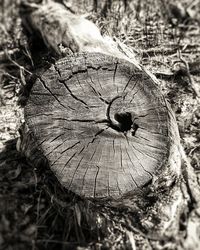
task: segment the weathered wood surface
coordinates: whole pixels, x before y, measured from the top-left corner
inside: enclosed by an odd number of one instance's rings
[[[30,129],[35,136],[39,147],[49,162],[51,168],[61,183],[68,189],[82,196],[95,198],[110,197],[120,197],[151,182],[154,177],[167,170],[170,177],[170,183],[179,174],[180,161],[178,156],[175,165],[171,150],[178,155],[178,150],[176,146],[180,144],[176,124],[171,109],[162,95],[158,87],[148,74],[127,61],[100,54],[85,53],[72,57],[64,58],[58,61],[37,80],[32,89],[25,111],[25,119]]]

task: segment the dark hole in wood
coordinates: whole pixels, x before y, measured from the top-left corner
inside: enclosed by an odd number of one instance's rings
[[[114,116],[115,120],[119,123],[118,125],[121,132],[125,132],[131,129],[131,128],[133,124],[131,117],[131,114],[128,112],[124,112],[126,113],[116,113]]]
[[[114,115],[114,119],[118,122],[117,124],[113,124],[112,122],[109,124],[111,128],[112,128],[118,131],[119,132],[126,132],[130,130],[132,130],[131,134],[133,135],[131,136],[134,136],[139,126],[137,124],[133,123],[131,115],[129,112],[125,112],[123,113],[117,113]]]

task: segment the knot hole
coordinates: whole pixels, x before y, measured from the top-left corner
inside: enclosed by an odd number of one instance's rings
[[[120,113],[115,113],[114,118],[118,123],[118,125],[120,132],[126,132],[130,130],[132,130],[132,135],[135,135],[136,130],[138,127],[138,125],[134,123],[133,122],[131,113],[127,112],[124,112]]]

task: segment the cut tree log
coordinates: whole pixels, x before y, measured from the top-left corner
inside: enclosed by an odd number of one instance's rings
[[[8,220],[11,227],[2,224],[4,230],[0,241],[0,245],[15,244],[16,248],[23,248],[21,244],[22,239],[25,244],[29,242],[33,248],[64,249],[154,249],[177,249],[181,250],[200,249],[199,233],[200,229],[200,197],[198,165],[198,122],[199,114],[193,113],[199,103],[197,98],[192,97],[185,78],[180,81],[176,78],[191,73],[192,80],[197,84],[199,80],[197,60],[199,48],[198,43],[199,35],[198,26],[193,20],[191,25],[177,26],[175,34],[173,28],[168,26],[165,19],[156,13],[166,13],[161,1],[126,1],[128,10],[124,11],[123,1],[110,1],[106,19],[101,16],[101,9],[106,9],[106,0],[99,1],[95,8],[97,12],[90,12],[93,0],[73,1],[67,1],[55,0],[67,5],[67,10],[62,5],[46,0],[36,2],[41,4],[33,4],[34,0],[26,1],[31,3],[27,18],[31,26],[27,38],[21,26],[21,17],[18,11],[19,0],[2,1],[2,20],[4,34],[0,51],[6,47],[5,51],[0,53],[0,59],[4,61],[2,65],[2,83],[0,89],[6,87],[3,98],[6,104],[1,115],[10,117],[7,123],[2,123],[6,130],[2,134],[4,139],[13,138],[15,132],[16,120],[19,112],[9,112],[14,108],[15,100],[7,100],[6,88],[11,84],[17,87],[20,80],[24,84],[26,79],[29,85],[35,77],[29,83],[27,75],[22,73],[28,70],[39,75],[35,84],[40,88],[41,80],[45,75],[45,85],[50,83],[48,72],[52,71],[58,79],[64,79],[54,68],[54,64],[45,74],[46,60],[55,61],[52,48],[58,55],[68,57],[55,63],[66,62],[62,67],[66,69],[72,62],[84,60],[93,56],[91,62],[103,57],[105,61],[114,62],[110,69],[114,68],[117,61],[116,75],[115,80],[121,75],[126,78],[121,68],[131,67],[143,75],[148,75],[147,79],[157,85],[161,84],[163,92],[168,93],[168,97],[174,106],[181,130],[182,141],[188,155],[188,159],[179,143],[179,137],[175,120],[167,103],[166,111],[172,124],[168,124],[169,132],[169,149],[166,165],[160,166],[147,183],[124,194],[111,193],[110,199],[97,199],[81,197],[70,191],[62,186],[48,166],[42,143],[39,151],[37,133],[35,128],[30,130],[25,126],[18,141],[17,146],[28,158],[28,163],[14,149],[15,141],[1,153],[2,185],[2,218]],[[125,105],[124,97],[131,96],[129,91],[123,98],[114,98],[108,110],[111,97],[105,102],[104,117],[104,123],[91,122],[91,128],[84,123],[85,131],[94,131],[94,126],[111,125],[106,131],[106,135],[113,133],[120,134],[125,138],[133,139],[138,136],[137,121],[134,115],[134,110],[122,112],[113,113],[117,104]],[[143,63],[161,79],[159,82],[135,60],[136,56],[126,47],[118,41],[114,42],[108,38],[102,37],[97,27],[86,19],[69,11],[70,3],[76,13],[83,13],[85,6],[91,14],[90,18],[96,21],[103,31],[112,34],[116,31],[115,36],[127,38],[125,42],[131,46],[137,46],[142,49],[138,54]],[[32,236],[26,234],[29,230],[19,224],[24,214],[25,221],[32,219],[35,227],[31,227]],[[19,174],[18,166],[22,171],[15,181],[8,182],[8,176],[13,177],[12,169]],[[14,222],[11,215],[14,210],[18,219]],[[188,72],[182,69],[184,63],[189,65]],[[86,51],[86,54],[73,54],[73,51],[77,52]],[[86,76],[85,72],[77,72],[78,76]],[[45,44],[37,37],[38,32],[44,40]],[[109,72],[104,68],[95,71]],[[123,125],[122,119],[127,121],[127,126]],[[50,123],[53,120],[47,117],[46,121]],[[7,200],[12,205],[7,209]],[[38,122],[28,118],[27,122]],[[96,136],[103,141],[102,134]],[[4,78],[4,71],[10,76]],[[55,81],[55,86],[62,86],[62,81],[59,85]],[[43,114],[39,119],[44,123]],[[113,87],[113,79],[108,82]],[[71,90],[74,91],[76,80]],[[128,142],[123,141],[128,149]],[[33,44],[30,48],[30,55],[28,44]],[[89,99],[84,96],[86,104]],[[180,63],[174,65],[174,60]],[[107,114],[111,114],[109,121]],[[44,137],[48,132],[44,130]],[[181,159],[181,173],[179,173]],[[192,159],[192,166],[188,160]],[[18,233],[11,233],[12,229]],[[131,135],[130,126],[134,135]],[[93,52],[102,54],[89,54]],[[30,100],[34,98],[31,93]],[[71,83],[69,78],[66,83]],[[108,136],[103,139],[108,141]],[[49,98],[55,98],[49,94]],[[81,67],[86,68],[84,63]],[[89,73],[94,70],[90,68]],[[179,51],[179,55],[174,54]],[[26,236],[24,241],[24,232]]]
[[[103,226],[113,222],[111,229],[115,228],[114,224],[119,222],[119,227],[128,228],[132,234],[136,234],[135,240],[142,250],[144,248],[137,238],[138,234],[145,242],[151,240],[147,249],[162,249],[160,240],[164,240],[167,244],[169,238],[174,239],[179,233],[179,221],[189,196],[186,190],[191,186],[184,183],[181,173],[182,149],[174,113],[159,89],[159,83],[155,77],[138,63],[134,54],[126,46],[101,36],[96,27],[84,18],[71,13],[58,3],[47,1],[48,5],[28,5],[32,9],[27,18],[32,29],[39,32],[47,45],[63,58],[59,60],[46,71],[39,75],[32,89],[25,111],[25,119],[26,125],[18,147],[30,160],[34,166],[43,165],[46,160],[62,185],[84,199],[75,201],[76,205],[82,212],[83,217],[94,216],[96,221],[105,221],[100,225],[96,222],[97,227],[104,231]],[[86,211],[84,201],[92,200],[93,212]],[[119,214],[112,208],[122,208],[124,214]],[[108,203],[102,198],[110,199]],[[128,208],[129,213],[123,208]],[[84,25],[85,29],[80,29]]]
[[[145,71],[139,69],[127,61],[100,54],[85,53],[74,57],[64,58],[58,61],[48,70],[38,78],[32,89],[25,111],[25,120],[35,137],[39,147],[49,162],[51,168],[63,186],[81,196],[96,198],[113,197],[117,198],[144,186],[161,173],[166,171],[171,184],[179,176],[180,170],[180,159],[178,158],[179,138],[174,116],[171,109],[155,83]],[[170,160],[176,157],[176,164]]]
[[[96,26],[87,20],[71,13],[58,3],[48,1],[48,4],[40,5],[29,5],[32,10],[27,18],[29,25],[40,33],[47,45],[54,49],[58,54],[62,54],[65,48],[69,48],[73,51],[72,45],[76,47],[76,51],[83,51],[88,53],[64,57],[38,78],[33,88],[27,105],[25,109],[25,118],[26,122],[36,138],[37,143],[49,162],[51,168],[64,186],[80,195],[88,197],[121,197],[126,193],[142,187],[156,178],[162,173],[165,178],[165,185],[169,186],[175,179],[179,177],[180,171],[179,135],[173,112],[159,90],[158,83],[154,76],[141,67],[125,45],[119,50],[119,46],[110,39],[103,38]]]

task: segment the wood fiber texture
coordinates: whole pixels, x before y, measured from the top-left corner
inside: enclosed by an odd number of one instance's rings
[[[25,119],[29,128],[33,133],[40,149],[46,157],[52,170],[56,175],[59,181],[68,189],[79,195],[92,198],[115,197],[121,197],[125,194],[141,188],[151,182],[153,177],[167,164],[170,153],[171,141],[173,134],[173,125],[171,111],[166,101],[160,92],[158,87],[147,73],[127,61],[96,53],[85,53],[59,60],[41,76],[37,79],[31,91],[31,95],[25,108]]]

